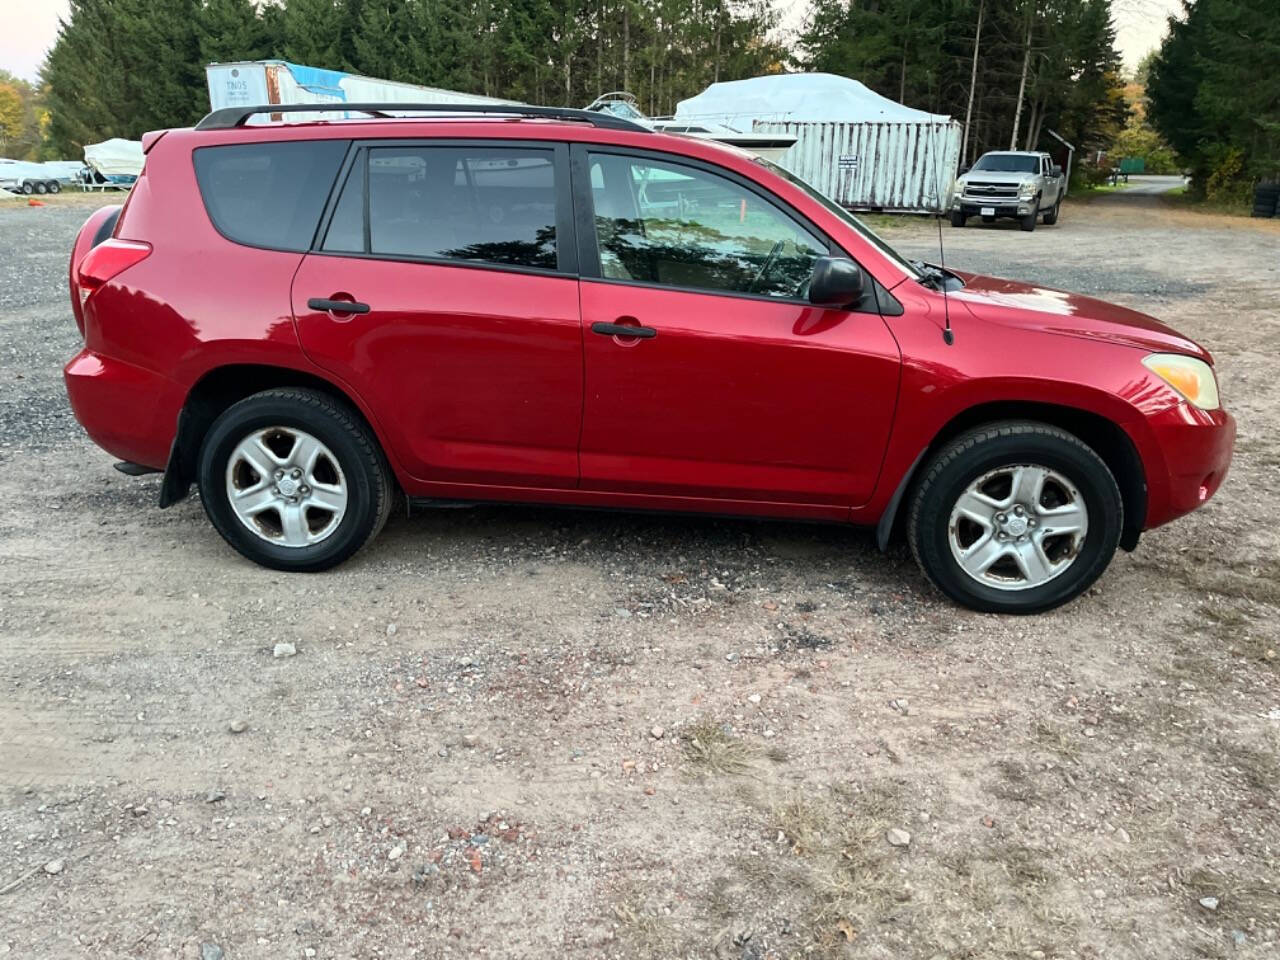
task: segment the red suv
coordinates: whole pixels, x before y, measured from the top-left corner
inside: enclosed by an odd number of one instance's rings
[[[1078,596],[1140,533],[1196,508],[1217,490],[1227,471],[1236,428],[1220,404],[1210,354],[1149,316],[1082,296],[908,261],[833,201],[770,162],[706,140],[657,133],[610,115],[550,108],[366,105],[345,107],[369,119],[248,124],[277,107],[218,110],[195,127],[146,135],[146,166],[124,207],[96,211],[77,237],[70,265],[71,302],[86,343],[64,370],[72,407],[91,437],[132,473],[164,470],[160,506],[178,502],[195,482],[212,525],[244,556],[273,568],[314,572],[342,562],[378,534],[398,490],[412,501],[513,501],[794,518],[876,526],[880,546],[903,534],[930,579],[952,599],[981,611],[1035,612]]]

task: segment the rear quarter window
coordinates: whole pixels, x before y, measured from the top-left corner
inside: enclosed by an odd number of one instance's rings
[[[246,245],[301,252],[310,248],[320,217],[349,144],[343,140],[317,140],[224,145],[198,148],[194,153],[195,173],[206,211],[217,230],[232,241]]]

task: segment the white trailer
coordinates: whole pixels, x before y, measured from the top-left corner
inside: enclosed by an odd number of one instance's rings
[[[211,109],[244,106],[335,103],[333,114],[307,114],[306,119],[340,119],[348,116],[339,106],[344,102],[361,103],[419,103],[498,104],[512,102],[494,98],[444,89],[365,77],[344,72],[295,64],[280,60],[211,63],[205,68]],[[273,114],[250,118],[249,123],[272,123]],[[273,116],[278,121],[287,110]]]
[[[777,162],[844,206],[852,209],[903,212],[946,212],[959,162],[961,124],[947,116],[918,111],[878,95],[857,81],[828,74],[791,74],[767,76],[713,84],[700,94],[678,104],[674,120],[714,122],[750,132],[795,136],[795,143]]]

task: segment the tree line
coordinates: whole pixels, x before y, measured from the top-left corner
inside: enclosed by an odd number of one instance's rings
[[[653,116],[673,112],[676,103],[715,81],[782,70],[787,50],[769,37],[778,17],[768,0],[288,0],[260,3],[249,0],[71,0],[70,10],[41,74],[50,120],[47,141],[52,151],[75,156],[83,144],[110,135],[136,137],[146,130],[192,123],[209,110],[203,67],[210,62],[274,58],[388,79],[534,102],[581,107],[606,90],[625,89],[637,95],[641,108]]]
[[[111,135],[135,137],[145,130],[194,122],[208,109],[203,67],[207,62],[275,58],[391,79],[534,102],[582,106],[607,90],[629,90],[649,115],[664,115],[712,82],[792,69],[821,70],[852,77],[907,105],[957,117],[965,123],[966,160],[987,149],[1044,145],[1046,128],[1083,147],[1101,144],[1121,129],[1125,115],[1108,0],[813,0],[805,25],[791,44],[780,39],[777,7],[768,0],[280,0],[71,0],[70,12],[42,71],[43,103],[49,111],[45,151],[75,156],[83,144]]]
[[[1078,148],[1077,158],[1089,149],[1105,146],[1123,127],[1127,114],[1109,0],[815,0],[811,17],[799,39],[799,60],[806,68],[853,76],[882,94],[909,105],[958,118],[965,126],[965,162],[992,149],[1047,149],[1060,147],[1046,132],[1052,129]]]
[[[1149,122],[1184,160],[1192,173],[1192,189],[1200,195],[1227,202],[1245,201],[1255,180],[1263,177],[1280,178],[1280,7],[1275,0],[1196,0],[1184,3],[1183,18],[1170,18],[1170,31],[1150,65],[1146,88]]]

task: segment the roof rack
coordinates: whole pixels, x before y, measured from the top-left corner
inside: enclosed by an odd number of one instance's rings
[[[423,103],[357,103],[331,102],[326,103],[282,104],[220,108],[206,115],[196,126],[195,130],[223,130],[243,127],[252,116],[268,113],[311,113],[349,111],[365,113],[377,118],[389,118],[404,113],[491,114],[519,117],[531,117],[585,122],[599,128],[637,132],[652,132],[649,127],[611,114],[572,108],[524,105],[519,104]]]

